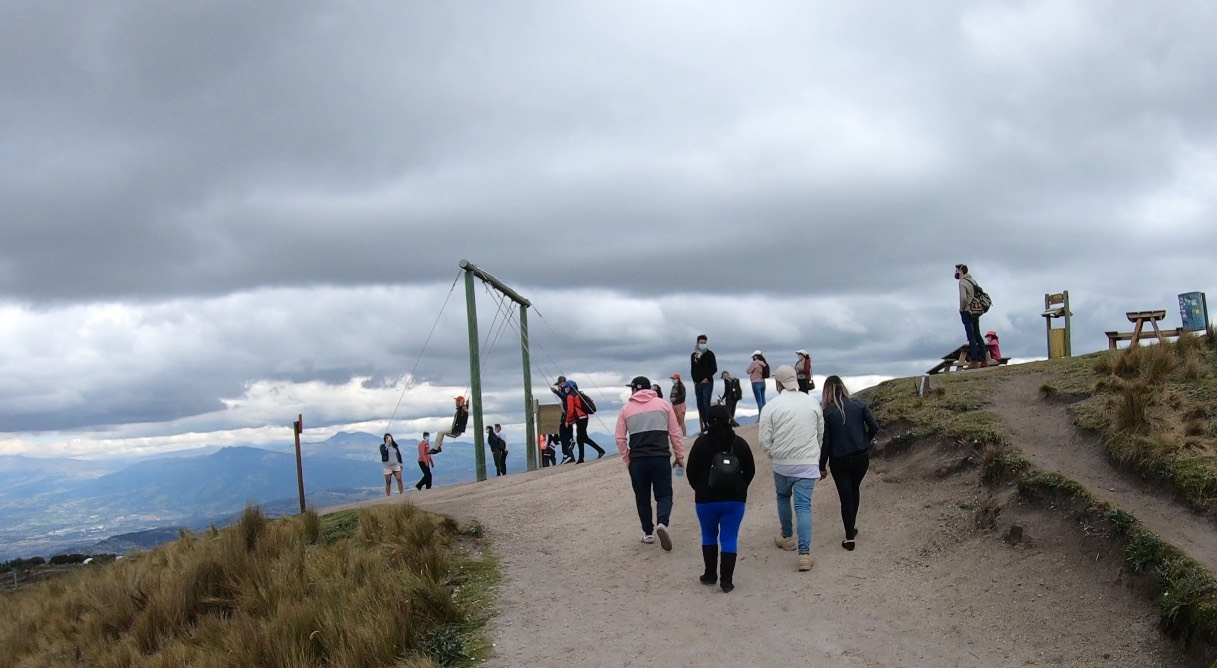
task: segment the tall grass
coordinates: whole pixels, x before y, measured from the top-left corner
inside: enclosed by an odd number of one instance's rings
[[[1141,474],[1163,478],[1173,484],[1186,501],[1201,509],[1217,497],[1217,431],[1214,425],[1212,403],[1217,396],[1217,355],[1212,331],[1200,336],[1186,335],[1173,342],[1127,349],[1099,357],[1093,370],[1104,377],[1095,384],[1095,391],[1106,397],[1106,419],[1101,426],[1111,455],[1119,463]]]
[[[349,514],[328,522],[311,512],[272,522],[251,506],[231,529],[183,535],[180,541],[116,563],[101,571],[49,583],[10,596],[0,614],[0,653],[18,667],[51,665],[126,666],[271,666],[276,667],[337,666],[433,666],[466,664],[477,652],[476,632],[485,618],[484,595],[496,572],[492,563],[465,558],[454,546],[458,525],[403,504],[360,511],[354,523]],[[327,525],[345,528],[327,533]]]

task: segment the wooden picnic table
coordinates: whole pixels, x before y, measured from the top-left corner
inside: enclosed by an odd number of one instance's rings
[[[1130,341],[1130,347],[1137,347],[1142,337],[1149,334],[1143,331],[1146,322],[1152,327],[1153,334],[1160,343],[1164,343],[1167,337],[1176,337],[1182,334],[1182,327],[1164,332],[1157,323],[1165,318],[1166,310],[1155,310],[1153,311],[1135,311],[1126,313],[1127,319],[1134,324],[1133,332],[1123,332],[1111,331],[1105,332],[1109,340],[1109,349],[1116,349],[1118,341],[1126,340]]]
[[[968,344],[965,343],[953,351],[942,356],[943,361],[927,371],[928,376],[948,372],[966,367],[969,363],[967,359],[968,349]],[[986,349],[986,365],[1004,365],[1009,361],[1008,357],[997,359],[989,358]]]

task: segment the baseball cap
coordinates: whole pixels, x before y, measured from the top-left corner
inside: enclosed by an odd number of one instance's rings
[[[797,376],[793,368],[789,365],[780,365],[774,373],[774,378],[780,386],[786,389],[798,389],[798,383]]]
[[[675,373],[670,376],[671,379],[674,379],[679,380],[681,377],[679,373]]]
[[[751,354],[752,356],[763,355],[763,352],[760,350],[754,350]]]
[[[652,383],[647,377],[639,375],[633,378],[633,379],[628,386],[629,387],[636,391],[647,389],[648,390],[652,388]]]
[[[797,349],[799,350],[795,350],[796,354],[800,354],[806,356],[810,356],[808,352],[804,349]]]

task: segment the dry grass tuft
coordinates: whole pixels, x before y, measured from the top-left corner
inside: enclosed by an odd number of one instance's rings
[[[403,504],[364,510],[324,520],[312,512],[271,522],[255,507],[247,507],[237,524],[228,530],[183,535],[179,541],[103,568],[14,594],[0,613],[0,656],[11,657],[12,665],[175,666],[443,666],[467,664],[479,651],[478,631],[487,616],[485,596],[498,575],[494,562],[469,560],[451,548],[456,524]]]

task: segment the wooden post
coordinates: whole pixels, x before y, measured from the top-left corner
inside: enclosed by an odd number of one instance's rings
[[[302,431],[302,414],[298,414],[298,418],[293,425],[295,445],[295,449],[299,496],[299,502],[300,512],[304,513],[306,509],[305,494],[304,484],[302,470],[302,462],[300,438]]]
[[[475,477],[477,481],[486,481],[485,438],[483,424],[479,347],[476,307],[476,298],[473,281],[474,273],[466,268],[465,285],[470,356],[470,384],[471,392],[470,409],[472,413],[474,428]]]
[[[525,397],[525,415],[526,441],[531,444],[536,444],[536,432],[534,418],[534,402],[532,394],[527,315],[527,307],[520,303],[519,307],[524,389]],[[528,471],[537,470],[537,450],[533,447],[527,448],[526,465]]]

